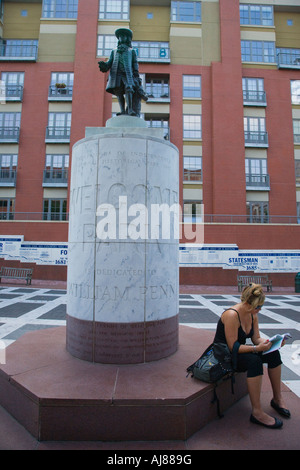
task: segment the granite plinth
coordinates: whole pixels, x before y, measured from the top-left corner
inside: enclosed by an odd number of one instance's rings
[[[65,440],[70,441],[153,440],[185,440],[217,416],[216,404],[212,404],[213,386],[186,376],[186,368],[212,340],[213,332],[180,326],[179,345],[178,350],[172,356],[158,361],[132,365],[102,364],[83,361],[71,355],[65,348],[66,327],[54,328],[27,333],[7,348],[7,364],[0,367],[0,404],[13,416],[36,438],[41,441]],[[245,374],[238,374],[233,395],[230,381],[221,385],[218,392],[221,402],[221,410],[225,410],[247,393]]]
[[[178,347],[179,249],[178,219],[179,185],[178,148],[162,138],[161,130],[149,129],[143,120],[128,116],[119,116],[108,121],[108,128],[86,128],[87,137],[76,143],[73,148],[72,159],[68,248],[68,298],[67,304],[68,324],[67,350],[78,358],[98,362],[130,364],[157,360],[174,353]]]

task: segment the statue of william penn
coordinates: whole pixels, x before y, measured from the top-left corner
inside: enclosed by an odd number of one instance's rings
[[[139,74],[138,62],[136,53],[132,48],[131,42],[133,34],[130,29],[121,28],[115,31],[115,34],[118,39],[118,45],[116,50],[112,50],[109,60],[107,62],[103,61],[99,62],[100,71],[104,73],[110,70],[109,78],[107,84],[106,91],[117,96],[120,107],[120,111],[119,115],[127,114],[133,116],[140,116],[140,105],[141,99],[147,101],[148,98],[141,85],[141,80]]]

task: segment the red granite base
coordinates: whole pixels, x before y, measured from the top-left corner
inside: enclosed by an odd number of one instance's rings
[[[186,367],[191,364],[212,340],[213,332],[183,326],[179,327],[179,346],[177,352],[165,359],[149,363],[130,365],[119,365],[92,363],[75,358],[66,349],[66,327],[61,327],[48,329],[27,333],[7,348],[6,355],[6,364],[0,367],[0,404],[12,415],[36,438],[42,441],[53,440],[84,441],[141,440],[185,440],[217,416],[216,405],[211,403],[213,396],[213,387],[190,377],[186,378]],[[230,381],[217,388],[223,411],[247,393],[245,374],[238,374],[233,396]]]
[[[135,364],[154,361],[164,358],[176,352],[178,345],[178,314],[172,317],[160,320],[145,322],[135,322],[121,323],[88,321],[75,318],[67,314],[67,336],[66,343],[68,351],[77,358],[93,362],[105,364]]]

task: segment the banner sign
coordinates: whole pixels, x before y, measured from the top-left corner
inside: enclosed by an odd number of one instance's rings
[[[6,260],[17,260],[21,262],[32,263],[43,265],[67,265],[68,253],[68,246],[66,242],[24,242],[22,236],[17,237],[15,236],[0,236],[0,257]]]
[[[280,272],[284,273],[291,272],[300,272],[300,251],[294,250],[240,250],[236,244],[180,244],[179,249],[179,267],[220,267],[224,269],[235,269],[241,271],[255,271],[260,273],[267,272]],[[41,265],[49,265],[66,266],[68,262],[68,246],[67,242],[24,242],[24,236],[0,236],[0,258],[7,260],[17,260],[25,263],[35,263]]]
[[[236,269],[240,271],[255,271],[260,273],[267,272],[285,272],[300,272],[300,251],[294,250],[241,250],[235,245],[212,245],[194,246],[180,245],[179,266],[202,267],[221,267],[224,269]]]

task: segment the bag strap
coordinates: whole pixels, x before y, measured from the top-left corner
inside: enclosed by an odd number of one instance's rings
[[[211,402],[212,404],[216,402],[217,406],[217,412],[218,416],[220,419],[224,417],[224,414],[221,413],[220,408],[220,404],[219,399],[217,395],[216,390],[217,385],[215,385],[214,388],[214,393],[213,398]]]
[[[236,341],[233,346],[232,353],[232,361],[233,369],[236,370],[237,368],[237,356],[240,345],[241,344],[237,341]]]

